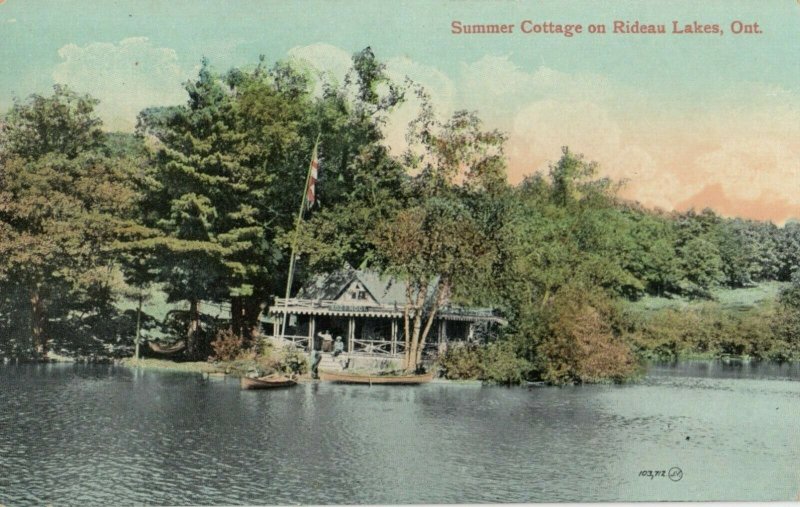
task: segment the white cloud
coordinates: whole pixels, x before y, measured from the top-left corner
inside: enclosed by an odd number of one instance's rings
[[[294,47],[288,51],[288,57],[296,62],[304,62],[317,77],[318,92],[321,91],[321,82],[327,82],[338,84],[342,84],[351,65],[351,55],[343,49],[328,44],[320,43],[310,45]]]
[[[182,83],[192,75],[183,69],[174,50],[156,47],[145,37],[126,38],[118,43],[95,42],[82,46],[70,44],[64,46],[57,52],[62,60],[53,71],[53,79],[58,83],[66,84],[78,91],[88,93],[100,100],[98,112],[108,128],[114,130],[131,130],[135,125],[137,114],[145,107],[177,104],[186,101]]]
[[[489,55],[462,64],[451,74],[406,57],[385,58],[389,77],[400,84],[408,78],[425,86],[438,113],[444,118],[457,109],[477,110],[487,128],[497,128],[508,133],[509,174],[512,183],[558,159],[562,145],[599,162],[601,174],[627,182],[622,195],[670,210],[710,186],[719,185],[726,199],[753,202],[771,194],[800,210],[800,143],[800,97],[797,92],[759,83],[732,83],[690,110],[685,100],[676,102],[674,107],[642,91],[595,74],[564,72],[543,66],[529,70],[519,67],[509,55]],[[116,43],[93,43],[85,46],[67,45],[58,52],[62,60],[53,73],[54,79],[102,100],[99,112],[110,128],[132,128],[137,113],[146,106],[181,103],[186,99],[181,85],[197,68],[183,67],[173,49],[154,47],[147,38],[129,38]],[[286,56],[305,65],[318,78],[318,92],[324,80],[341,84],[351,66],[351,52],[323,43],[291,48]],[[407,102],[391,115],[386,131],[388,145],[397,153],[405,149],[405,129],[420,107],[413,94],[407,94]]]

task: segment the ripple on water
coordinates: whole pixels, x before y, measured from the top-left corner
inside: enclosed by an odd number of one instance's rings
[[[189,504],[437,503],[638,500],[761,500],[793,498],[798,477],[792,475],[800,444],[796,426],[799,390],[790,370],[732,372],[705,368],[676,371],[661,367],[637,385],[515,389],[437,384],[416,387],[303,385],[288,390],[245,392],[234,381],[202,381],[200,376],[76,365],[40,367],[0,367],[0,503],[12,505]],[[639,470],[681,464],[687,476],[677,487],[669,482],[645,483],[636,477]],[[726,466],[726,475],[711,473],[719,466]],[[766,476],[761,469],[782,472]]]

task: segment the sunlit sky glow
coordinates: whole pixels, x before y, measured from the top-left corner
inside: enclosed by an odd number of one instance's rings
[[[748,1],[725,0],[644,2],[550,1],[466,1],[372,2],[355,0],[288,2],[245,0],[230,1],[78,0],[6,0],[0,7],[0,109],[33,92],[45,92],[57,81],[101,99],[100,113],[109,129],[132,130],[137,112],[146,106],[182,103],[185,99],[181,83],[195,73],[203,55],[219,70],[255,63],[261,53],[271,60],[296,57],[340,80],[352,53],[370,45],[396,80],[409,76],[427,87],[443,115],[462,108],[477,110],[488,126],[508,132],[509,178],[513,183],[555,161],[563,144],[599,162],[602,173],[627,182],[622,195],[665,210],[711,206],[723,214],[775,220],[800,217],[800,5],[796,0]],[[453,36],[449,23],[515,23],[526,19],[564,23],[612,23],[615,19],[653,23],[719,23],[725,35],[616,35],[571,37],[534,35]],[[395,150],[402,148],[404,123],[414,113],[409,105],[397,112],[388,129],[388,141]],[[734,36],[728,29],[732,21],[758,22],[764,34]]]

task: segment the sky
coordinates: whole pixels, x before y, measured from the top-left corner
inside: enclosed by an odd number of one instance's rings
[[[508,134],[509,181],[515,183],[556,161],[563,145],[599,163],[599,173],[625,182],[621,195],[664,210],[711,207],[723,215],[776,221],[800,217],[800,0],[610,1],[431,0],[421,1],[314,0],[298,1],[238,0],[0,0],[0,112],[32,93],[46,93],[58,82],[101,99],[98,111],[109,130],[132,130],[137,112],[145,107],[186,102],[182,83],[196,74],[203,56],[218,70],[256,63],[262,53],[269,60],[301,59],[326,79],[343,79],[352,54],[369,45],[396,81],[409,77],[427,88],[439,113],[444,116],[461,109],[476,110],[487,128],[497,128]],[[396,112],[387,128],[387,143],[396,151],[402,150],[405,125],[414,115],[413,101]],[[452,34],[451,22],[466,24],[513,24],[512,34]],[[523,20],[531,24],[583,24],[584,33],[572,35],[520,32]],[[666,25],[666,35],[613,33],[613,21]],[[717,24],[722,33],[672,33],[674,21],[679,27]],[[733,34],[736,22],[752,27],[757,22],[760,33]],[[606,26],[606,34],[588,34],[589,24]]]

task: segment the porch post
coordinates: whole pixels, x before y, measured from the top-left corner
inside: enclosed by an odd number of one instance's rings
[[[397,353],[396,349],[397,339],[397,320],[391,317],[391,333],[390,342],[391,340],[390,352],[393,356]]]
[[[348,323],[348,352],[352,353],[354,348],[355,330],[355,321],[353,317],[350,317]]]
[[[273,316],[273,337],[277,338],[279,336],[278,331],[278,323]]]
[[[315,316],[311,315],[309,318],[309,326],[308,331],[309,335],[308,350],[313,352],[314,348],[315,325]]]
[[[440,334],[439,339],[439,344],[448,342],[447,341],[447,321],[444,319],[442,319],[441,322]]]
[[[468,333],[467,338],[469,342],[472,342],[474,335],[474,324],[475,323],[471,322],[468,325]]]

